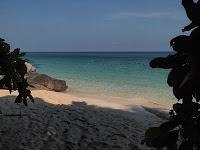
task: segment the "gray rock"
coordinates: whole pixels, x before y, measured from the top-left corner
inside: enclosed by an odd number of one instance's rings
[[[32,64],[25,62],[25,64],[27,68],[27,73],[32,72],[36,72],[36,69]]]
[[[4,76],[2,75],[0,75],[0,80],[3,79]]]
[[[28,83],[32,85],[38,84],[43,86],[49,89],[59,92],[65,91],[68,88],[65,81],[64,80],[60,80],[53,78],[49,77],[48,75],[36,73],[28,73],[26,78],[27,78]]]

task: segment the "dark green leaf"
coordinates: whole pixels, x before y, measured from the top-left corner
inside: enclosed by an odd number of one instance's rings
[[[170,73],[169,73],[167,82],[169,86],[174,86],[179,87],[184,79],[189,70],[188,67],[189,66],[183,66],[185,67],[180,66],[180,67],[173,68]]]
[[[23,52],[19,54],[19,57],[25,56],[26,54],[27,53]]]
[[[21,103],[22,101],[22,97],[19,95],[18,95],[15,101],[15,103]]]
[[[178,113],[183,110],[183,104],[177,103],[173,105],[173,110],[177,113]]]
[[[25,106],[29,105],[27,103],[27,99],[25,98],[23,98],[23,102]]]
[[[4,78],[0,80],[0,88],[2,88],[5,84],[5,78]]]
[[[189,47],[189,36],[183,35],[179,35],[181,36],[177,36],[177,37],[172,39],[170,43],[170,44],[173,48],[174,51],[179,51],[180,53],[180,51],[184,52],[188,52],[190,48]]]
[[[145,133],[145,136],[149,138],[155,138],[159,137],[162,133],[161,128],[157,127],[151,127],[153,128],[149,128]]]
[[[0,42],[4,42],[5,40],[1,38],[0,37]]]
[[[178,150],[193,150],[193,146],[192,143],[187,140],[180,145]]]
[[[188,93],[184,93],[186,92],[184,90],[179,88],[180,87],[175,87],[174,85],[173,89],[173,93],[175,97],[179,100],[183,98],[185,95],[186,94]]]
[[[172,130],[178,126],[179,125],[178,122],[173,121],[170,121],[166,122],[160,125],[160,127],[162,130],[163,131],[168,132]]]
[[[177,144],[174,144],[168,147],[167,146],[167,150],[177,150]]]
[[[173,130],[175,131],[170,131],[166,137],[165,146],[167,147],[171,147],[169,146],[175,145],[178,140],[178,135],[179,131],[177,130]]]
[[[30,93],[29,96],[29,97],[32,101],[34,104],[34,99]]]
[[[29,87],[34,88],[36,88],[32,85],[28,84]]]
[[[18,47],[17,49],[16,49],[11,53],[11,57],[18,58],[20,50]]]

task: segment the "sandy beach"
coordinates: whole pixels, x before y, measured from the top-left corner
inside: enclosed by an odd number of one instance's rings
[[[136,150],[138,149],[145,150],[149,148],[141,145],[140,143],[146,129],[152,126],[159,124],[164,121],[170,107],[168,106],[160,105],[140,99],[133,99],[135,100],[99,96],[68,92],[70,93],[62,93],[44,90],[33,90],[32,93],[35,99],[35,103],[33,105],[30,100],[28,107],[27,107],[22,104],[16,104],[14,103],[17,92],[13,92],[11,96],[7,90],[0,90],[0,106],[3,113],[0,117],[1,121],[0,128],[0,149],[5,150],[33,150],[94,150]],[[19,115],[21,110],[21,116]]]

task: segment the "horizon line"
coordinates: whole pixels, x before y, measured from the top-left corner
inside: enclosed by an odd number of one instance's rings
[[[123,53],[138,52],[175,52],[173,51],[97,51],[99,52],[95,51],[78,51],[74,52],[68,51],[70,52],[61,51],[55,52],[57,51],[33,51],[35,52],[31,51],[29,52],[24,52],[27,53]]]

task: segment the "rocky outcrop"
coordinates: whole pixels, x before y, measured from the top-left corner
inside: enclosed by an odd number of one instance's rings
[[[63,80],[59,80],[48,76],[48,75],[36,73],[28,73],[26,77],[29,84],[30,84],[34,86],[41,85],[47,88],[48,89],[59,92],[65,91],[68,87],[66,84],[67,83]]]
[[[34,85],[32,86],[36,87],[31,90],[38,89],[42,89],[49,90],[47,89],[59,92],[65,91],[68,87],[66,84],[67,83],[63,80],[59,80],[48,76],[48,75],[36,73],[36,68],[32,65],[29,63],[25,62],[25,64],[27,68],[27,73],[25,77],[30,85]],[[4,78],[2,77],[4,76],[0,75],[0,80]],[[2,88],[6,88],[5,86]]]
[[[34,72],[36,72],[36,68],[31,64],[27,62],[25,62],[25,64],[27,68],[27,73]]]

